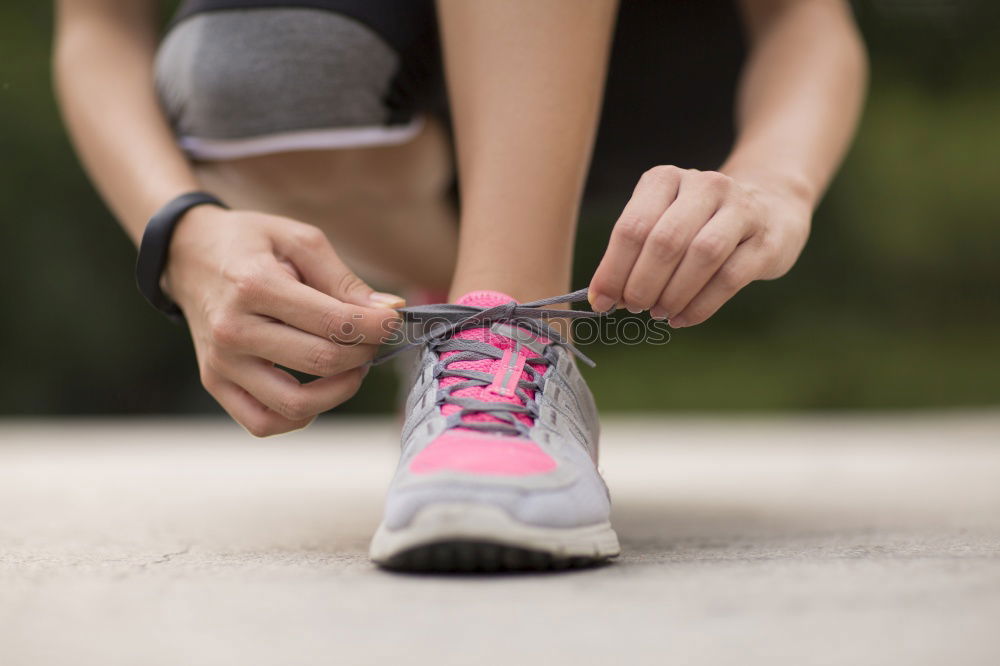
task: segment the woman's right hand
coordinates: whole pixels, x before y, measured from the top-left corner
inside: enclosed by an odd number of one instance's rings
[[[391,308],[403,306],[401,297],[375,292],[345,266],[319,228],[282,217],[245,211],[232,211],[210,206],[192,208],[175,228],[164,278],[166,290],[183,310],[192,335],[204,387],[234,419],[255,436],[267,436],[306,427],[317,415],[349,399],[358,389],[378,345],[400,327],[399,315]],[[275,364],[320,377],[303,384]]]

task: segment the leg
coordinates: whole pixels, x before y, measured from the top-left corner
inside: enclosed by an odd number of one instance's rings
[[[548,341],[548,331],[519,320],[492,319],[424,344],[409,399],[402,439],[402,459],[387,498],[384,519],[372,542],[371,557],[383,566],[407,570],[483,570],[561,567],[598,563],[617,555],[621,547],[609,521],[610,501],[597,469],[597,417],[594,401],[565,346]],[[458,299],[473,290],[502,290],[520,300],[557,294],[567,289],[576,214],[596,121],[614,6],[612,0],[510,0],[500,3],[442,0],[439,5],[458,142],[463,207],[459,262],[451,295],[468,305],[499,306],[507,300],[503,294],[481,293]]]
[[[475,289],[499,289],[523,300],[551,296],[568,290],[576,219],[599,109],[616,3],[611,0],[583,3],[571,0],[538,3],[533,0],[514,0],[502,3],[473,3],[462,0],[440,0],[439,9],[445,61],[455,121],[463,205],[459,256],[452,293],[454,297]]]

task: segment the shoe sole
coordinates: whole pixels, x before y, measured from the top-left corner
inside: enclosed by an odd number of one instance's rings
[[[547,528],[529,525],[517,521],[500,508],[476,504],[440,504],[425,508],[416,515],[408,526],[394,530],[387,529],[384,524],[379,527],[371,543],[370,556],[375,563],[387,569],[403,571],[441,572],[483,572],[560,569],[591,566],[603,563],[621,553],[618,538],[608,522],[576,528]]]

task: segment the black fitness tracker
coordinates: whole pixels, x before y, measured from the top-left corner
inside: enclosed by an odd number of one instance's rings
[[[228,208],[224,203],[212,195],[204,192],[190,192],[178,196],[170,201],[152,216],[146,227],[140,244],[135,272],[138,289],[151,305],[176,322],[184,323],[184,316],[180,309],[161,289],[161,277],[167,261],[170,242],[177,223],[186,212],[194,207],[205,204]]]

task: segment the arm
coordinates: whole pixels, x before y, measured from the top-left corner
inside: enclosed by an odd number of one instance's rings
[[[807,240],[811,215],[844,154],[859,117],[867,71],[865,51],[845,0],[742,0],[752,48],[741,80],[737,111],[738,137],[733,151],[719,172],[702,172],[669,166],[655,167],[644,175],[614,228],[609,247],[591,282],[591,304],[604,311],[618,303],[635,312],[647,309],[657,318],[670,317],[671,326],[680,327],[702,323],[751,280],[780,278],[792,267]]]
[[[740,86],[737,105],[738,141],[721,171],[733,177],[785,189],[813,210],[844,156],[860,116],[867,76],[865,48],[855,27],[847,3],[840,0],[742,0],[751,43],[750,56]]]
[[[395,316],[366,285],[345,267],[319,229],[292,220],[244,211],[227,211],[205,205],[191,210],[181,220],[172,241],[165,278],[172,296],[186,314],[198,358],[203,385],[237,421],[258,436],[304,427],[320,412],[344,401],[356,391],[364,372],[362,365],[374,355],[375,344],[338,344],[346,332],[373,343],[382,340]],[[90,176],[131,237],[137,242],[150,215],[175,195],[198,188],[197,180],[174,140],[156,101],[153,82],[153,63],[156,41],[156,3],[148,0],[61,0],[57,2],[54,70],[57,92],[69,131]],[[302,386],[274,363],[323,377]]]
[[[195,177],[173,139],[155,98],[152,66],[157,36],[156,24],[157,2],[148,0],[62,0],[57,3],[54,61],[54,75],[57,93],[66,124],[84,165],[96,186],[131,238],[138,243],[148,219],[161,205],[175,196],[198,188]]]

